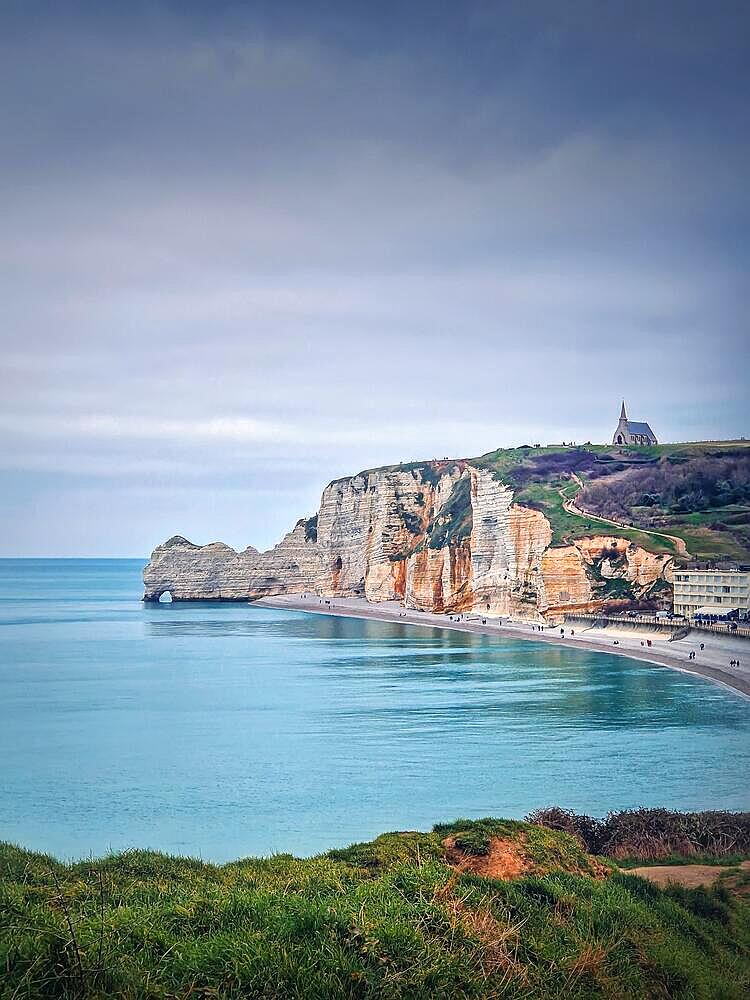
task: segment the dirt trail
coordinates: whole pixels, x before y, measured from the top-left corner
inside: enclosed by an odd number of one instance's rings
[[[560,488],[558,492],[563,502],[563,506],[566,512],[579,517],[592,520],[626,530],[636,530],[644,534],[666,539],[672,543],[676,548],[678,555],[685,558],[690,557],[684,539],[666,533],[624,524],[615,520],[592,514],[577,506],[574,499],[567,499],[564,493],[564,488]],[[584,483],[577,474],[572,473],[571,477],[580,487],[584,488]]]
[[[634,874],[646,879],[661,887],[671,884],[677,884],[687,888],[694,888],[700,886],[710,886],[722,875],[728,873],[731,869],[725,866],[693,864],[686,865],[644,866],[627,870],[627,874]],[[750,872],[750,861],[743,861],[737,867],[742,871]]]

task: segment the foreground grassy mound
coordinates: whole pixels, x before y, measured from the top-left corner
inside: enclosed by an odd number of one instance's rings
[[[148,852],[132,852],[70,865],[8,845],[0,846],[0,997],[160,997],[371,998],[745,997],[750,989],[750,905],[722,889],[659,889],[587,855],[574,835],[524,823],[489,819],[440,825],[430,833],[395,833],[305,861],[282,855],[219,866]]]

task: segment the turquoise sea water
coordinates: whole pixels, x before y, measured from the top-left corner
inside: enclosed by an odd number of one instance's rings
[[[750,702],[698,678],[619,657],[523,641],[499,640],[447,631],[263,609],[239,604],[142,605],[141,560],[0,560],[0,837],[69,858],[139,845],[218,860],[275,851],[309,854],[391,829],[427,828],[439,820],[490,814],[521,817],[532,808],[555,803],[598,814],[617,808],[661,804],[674,808],[750,808]]]

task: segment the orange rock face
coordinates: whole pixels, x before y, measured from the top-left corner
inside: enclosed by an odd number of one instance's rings
[[[541,559],[541,582],[539,611],[546,612],[573,606],[579,608],[590,604],[593,596],[590,580],[586,572],[584,555],[576,545],[548,548]]]
[[[636,590],[649,587],[660,578],[671,584],[673,580],[673,561],[671,557],[663,554],[657,555],[633,544],[627,551],[628,571],[628,579],[634,583]]]
[[[551,542],[552,530],[548,520],[541,512],[521,505],[513,504],[510,509],[509,527],[511,543],[515,556],[515,580],[509,613],[526,617],[536,617],[541,609],[540,596],[543,582],[542,559]]]
[[[472,575],[471,551],[468,543],[433,549],[425,547],[410,557],[407,568],[405,602],[407,606],[429,611],[463,611],[473,607],[474,595],[471,584]]]

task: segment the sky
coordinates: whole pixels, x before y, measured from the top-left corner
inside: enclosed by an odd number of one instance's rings
[[[0,28],[0,556],[145,556],[176,532],[200,543],[221,539],[236,547],[271,547],[300,517],[312,514],[328,481],[370,467],[421,458],[475,456],[504,445],[611,439],[624,396],[632,419],[648,421],[663,442],[748,436],[748,266],[750,262],[750,6],[739,2],[379,2],[54,2],[1,0]]]

